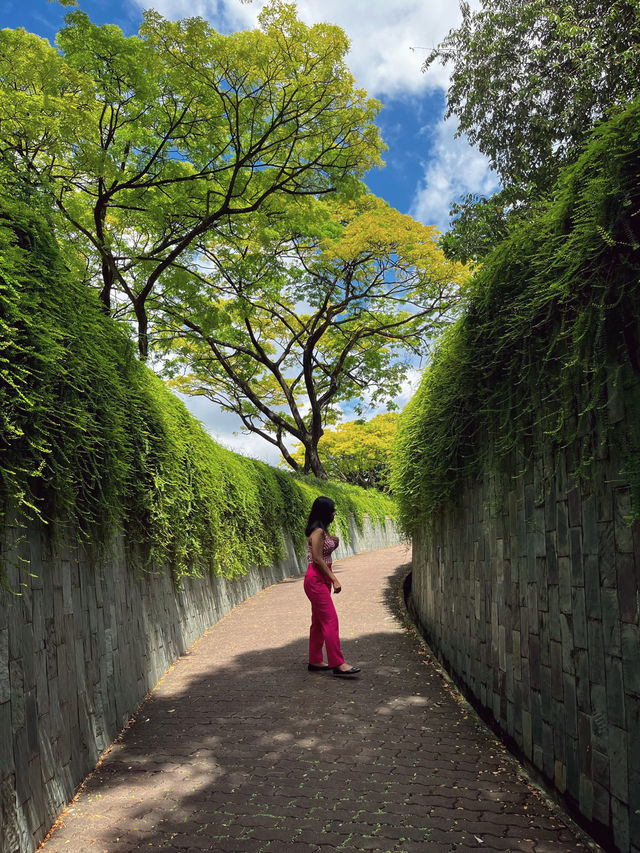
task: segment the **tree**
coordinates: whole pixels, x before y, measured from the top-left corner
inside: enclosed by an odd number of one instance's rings
[[[500,239],[511,215],[530,210],[554,185],[561,165],[575,159],[595,124],[630,102],[640,91],[640,2],[634,0],[521,0],[483,0],[481,9],[473,12],[467,2],[461,2],[462,22],[427,56],[423,71],[437,60],[452,67],[451,83],[447,93],[447,117],[455,115],[459,123],[458,135],[464,133],[488,158],[504,186],[493,206],[484,198],[474,205],[468,198],[452,213],[458,214],[447,249],[450,255],[459,259],[478,258],[486,251],[486,237]]]
[[[440,242],[445,255],[449,258],[464,263],[471,261],[477,264],[499,241],[507,236],[508,230],[507,219],[515,219],[514,211],[508,211],[509,204],[504,199],[502,191],[488,198],[475,194],[468,194],[461,201],[453,203],[449,214],[453,217],[450,229],[443,235]]]
[[[50,189],[60,213],[59,230],[69,266],[98,288],[106,311],[132,310],[137,322],[141,355],[148,352],[148,307],[155,291],[188,270],[194,246],[213,231],[227,232],[235,222],[286,195],[321,195],[339,189],[349,194],[365,170],[379,163],[382,146],[374,121],[380,105],[355,87],[343,60],[349,44],[341,29],[324,23],[309,28],[296,19],[294,7],[275,0],[260,12],[261,30],[221,35],[199,18],[170,23],[155,12],[146,12],[139,36],[126,38],[115,25],[95,26],[83,11],[70,12],[57,39],[59,53],[42,40],[21,30],[0,32],[0,154],[31,175],[34,182]]]
[[[330,479],[342,481],[366,488],[389,489],[389,480],[392,448],[397,428],[397,413],[389,412],[375,416],[369,421],[359,420],[343,422],[325,430],[318,446],[318,451]],[[304,461],[304,447],[292,452],[293,458],[301,465]]]
[[[561,163],[574,158],[594,124],[617,108],[630,102],[639,91],[640,69],[640,4],[635,0],[518,0],[482,0],[482,10],[473,13],[468,3],[461,3],[462,21],[425,60],[425,69],[436,60],[454,65],[448,96],[448,115],[456,114],[460,123],[459,133],[463,133],[487,155],[505,185],[535,185],[538,190],[547,190],[556,179]]]
[[[411,361],[427,352],[430,339],[453,318],[468,271],[461,265],[447,261],[436,244],[437,232],[388,207],[382,200],[367,195],[349,204],[315,200],[289,205],[279,233],[266,225],[258,232],[256,223],[223,245],[216,243],[204,248],[199,281],[194,274],[171,285],[178,298],[164,299],[164,325],[158,332],[165,353],[178,352],[171,362],[176,385],[185,392],[206,397],[240,417],[245,428],[277,446],[290,467],[327,476],[317,451],[326,424],[335,421],[340,403],[346,400],[393,404]],[[304,461],[301,466],[287,449],[285,437],[303,443]]]

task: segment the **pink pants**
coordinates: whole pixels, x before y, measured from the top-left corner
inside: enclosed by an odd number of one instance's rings
[[[345,662],[340,646],[338,620],[337,614],[331,596],[332,582],[319,570],[313,564],[309,564],[304,581],[304,590],[311,603],[312,613],[312,621],[310,629],[309,648],[309,663],[319,665],[323,663],[323,643],[326,647],[327,655],[327,662],[330,667],[337,667]]]

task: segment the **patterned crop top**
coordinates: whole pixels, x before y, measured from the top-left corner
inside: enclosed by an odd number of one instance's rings
[[[323,559],[328,565],[332,564],[331,554],[336,549],[339,543],[339,537],[324,534],[323,551]],[[312,555],[312,550],[310,541],[309,540],[307,556],[309,565],[313,562]]]

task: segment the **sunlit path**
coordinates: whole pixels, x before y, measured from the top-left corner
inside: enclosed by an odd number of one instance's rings
[[[212,850],[224,853],[274,851],[407,851],[463,851],[468,849],[526,851],[574,851],[586,848],[520,777],[513,762],[461,702],[456,701],[412,634],[405,631],[388,602],[397,588],[397,575],[411,557],[404,545],[346,559],[335,565],[344,590],[336,600],[346,660],[362,667],[362,677],[350,681],[325,673],[307,673],[306,654],[309,608],[299,577],[273,586],[236,608],[207,632],[174,666],[139,712],[136,720],[100,765],[42,850],[48,853],[57,851]]]

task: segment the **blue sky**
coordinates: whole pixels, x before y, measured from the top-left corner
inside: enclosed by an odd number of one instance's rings
[[[443,120],[448,71],[435,65],[424,75],[420,67],[428,49],[438,43],[461,19],[456,0],[298,0],[298,14],[307,25],[325,20],[343,27],[352,44],[347,60],[358,84],[384,104],[378,121],[388,149],[385,168],[371,172],[366,181],[371,190],[402,212],[446,231],[451,202],[466,192],[492,193],[498,185],[483,156],[471,149],[464,138],[454,139],[455,122]],[[136,33],[143,9],[152,7],[171,19],[200,15],[222,32],[253,27],[264,0],[245,2],[238,0],[80,0],[79,5],[95,22],[116,24],[128,34]],[[0,0],[0,26],[21,27],[53,41],[67,11],[57,3],[41,0]],[[200,418],[214,437],[230,448],[277,463],[277,454],[260,438],[233,434],[239,428],[234,416],[218,411],[208,400],[187,400],[190,409]],[[413,374],[400,403],[408,401],[418,377]]]

